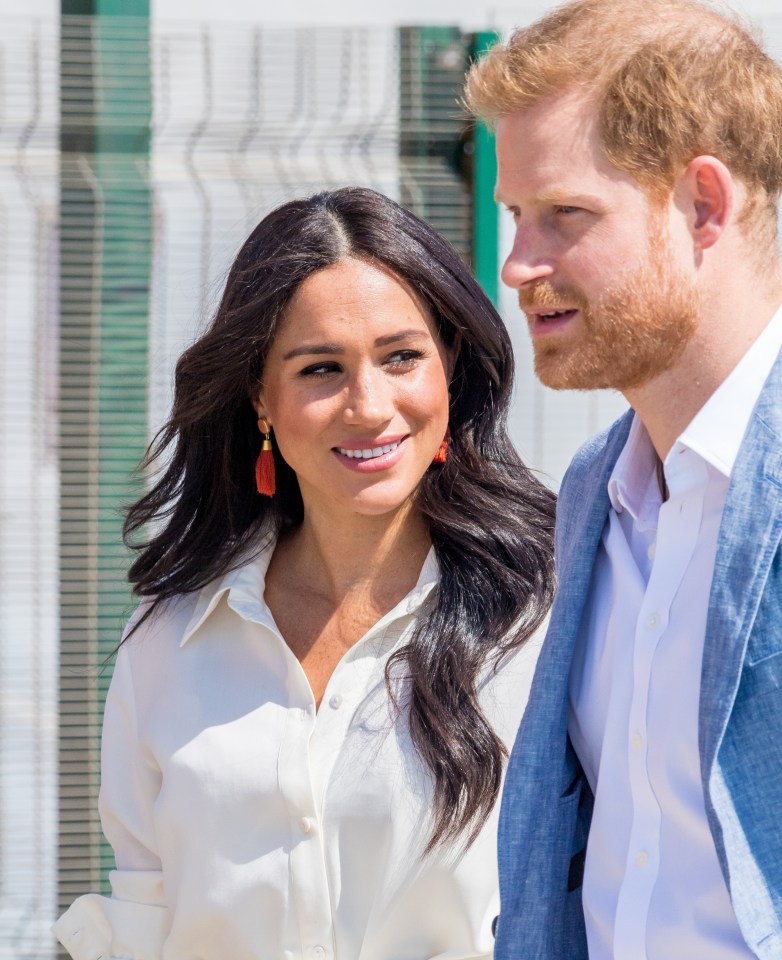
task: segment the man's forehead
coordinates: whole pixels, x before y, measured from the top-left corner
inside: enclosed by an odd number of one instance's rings
[[[596,128],[598,123],[598,108],[595,97],[595,92],[587,89],[569,87],[551,93],[526,105],[523,105],[499,118],[497,122],[498,130],[504,122],[509,120],[515,124],[530,130],[547,129],[551,124],[566,123],[585,135]]]
[[[496,131],[498,166],[497,198],[506,201],[505,193],[519,184],[549,202],[571,202],[574,195],[600,190],[608,184],[623,182],[629,185],[639,186],[627,173],[610,164],[604,151],[599,125],[599,117],[593,99],[583,92],[566,91],[504,116],[498,120]]]
[[[599,160],[604,157],[595,111],[591,104],[570,96],[549,99],[506,115],[498,121],[496,131],[498,159],[500,166],[512,169],[523,165],[541,170],[549,166],[566,165],[571,157],[578,157],[582,163],[589,158],[599,166]]]

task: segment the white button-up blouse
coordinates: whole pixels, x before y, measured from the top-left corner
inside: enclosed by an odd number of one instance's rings
[[[493,919],[498,911],[496,832],[499,803],[469,850],[452,848],[423,855],[431,830],[431,777],[411,744],[405,711],[397,716],[387,693],[383,670],[390,654],[409,639],[418,611],[428,603],[439,573],[432,550],[412,591],[345,654],[333,674],[318,710],[305,674],[279,632],[262,596],[271,550],[193,595],[180,598],[146,623],[120,648],[106,704],[103,733],[100,808],[104,831],[115,852],[117,869],[111,873],[112,898],[91,894],[79,898],[54,926],[56,935],[76,960],[270,960],[438,960],[491,956]],[[500,737],[510,746],[526,702],[541,632],[494,672],[487,670],[480,692],[481,706]]]

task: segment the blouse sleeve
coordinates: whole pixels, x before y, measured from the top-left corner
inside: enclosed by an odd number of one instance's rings
[[[101,753],[101,782],[99,806],[104,833],[114,851],[117,869],[110,873],[112,897],[91,894],[78,898],[54,926],[54,933],[75,960],[160,960],[170,921],[163,889],[161,866],[157,852],[152,811],[160,786],[160,773],[153,760],[144,755],[138,734],[133,683],[130,644],[124,644],[119,651],[105,706]]]

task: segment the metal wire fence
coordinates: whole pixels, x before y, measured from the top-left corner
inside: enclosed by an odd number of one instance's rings
[[[59,909],[80,893],[101,888],[111,861],[97,822],[98,754],[101,704],[111,670],[100,665],[115,646],[131,601],[123,582],[127,559],[120,543],[120,508],[140,487],[131,470],[170,406],[172,362],[211,315],[228,265],[240,243],[262,215],[287,198],[349,183],[367,184],[396,197],[432,222],[468,260],[472,253],[473,200],[468,132],[456,101],[472,41],[455,28],[263,28],[255,24],[164,23],[125,19],[5,17],[0,35],[0,960],[43,960],[57,953],[49,928]],[[553,394],[542,390],[529,374],[529,348],[511,295],[501,301],[513,333],[521,366],[512,429],[525,457],[557,479],[577,442],[612,418],[622,403],[610,397]],[[769,14],[764,23],[773,46],[782,47],[782,16]]]
[[[463,167],[464,124],[455,101],[470,39],[451,29],[283,29],[199,24],[153,25],[137,18],[39,20],[4,17],[0,46],[0,551],[0,958],[46,958],[57,952],[49,928],[58,911],[78,894],[103,887],[111,861],[96,820],[100,711],[111,668],[102,669],[132,604],[123,582],[127,559],[120,544],[120,507],[140,488],[129,476],[142,450],[168,411],[173,360],[208,318],[235,250],[263,213],[290,197],[349,183],[367,184],[399,198],[437,224],[466,258],[470,255],[471,189]]]
[[[47,956],[47,928],[55,908],[57,679],[58,502],[57,423],[57,128],[57,36],[53,25],[27,19],[9,19],[4,23],[0,45],[0,403],[0,956],[10,958]]]

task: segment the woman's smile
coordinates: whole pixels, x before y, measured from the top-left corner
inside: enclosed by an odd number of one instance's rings
[[[314,273],[303,282],[287,307],[266,360],[255,412],[270,420],[279,452],[296,474],[306,510],[323,509],[332,514],[338,503],[354,513],[377,515],[390,513],[407,504],[433,460],[449,424],[448,379],[452,360],[427,309],[410,289],[386,269],[360,260],[348,259]]]
[[[349,469],[364,473],[386,470],[397,464],[404,454],[407,437],[391,441],[380,441],[360,447],[337,447],[333,449],[342,464]]]

